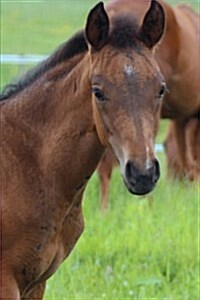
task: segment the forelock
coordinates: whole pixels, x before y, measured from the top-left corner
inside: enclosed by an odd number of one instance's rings
[[[132,15],[125,15],[121,15],[116,17],[112,19],[111,23],[110,40],[111,45],[115,47],[116,48],[124,49],[129,48],[138,48],[140,44],[138,39],[137,34],[139,27],[136,21],[133,17]]]

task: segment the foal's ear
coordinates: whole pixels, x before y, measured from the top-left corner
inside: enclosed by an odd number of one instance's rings
[[[159,41],[162,36],[164,32],[165,24],[165,16],[164,11],[161,5],[155,0],[151,0],[151,5],[144,18],[143,23],[138,33],[138,37],[145,43],[147,47],[151,48]]]
[[[109,26],[109,19],[107,14],[104,8],[103,2],[99,2],[90,12],[87,19],[86,27],[85,31],[86,37],[89,43],[95,50],[99,50],[101,48],[106,44],[108,40]]]

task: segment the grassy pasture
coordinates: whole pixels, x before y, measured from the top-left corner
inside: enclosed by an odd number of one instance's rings
[[[86,17],[88,12],[92,6],[99,2],[98,0],[26,0],[1,0],[1,26],[0,30],[1,36],[1,41],[0,50],[1,54],[42,54],[49,55],[60,44],[67,40],[71,35],[84,26]],[[0,87],[1,87],[13,80],[22,72],[30,66],[24,66],[24,68],[19,68],[19,66],[7,65],[1,64],[0,83]],[[187,2],[197,10],[199,9],[199,0],[191,0]],[[181,3],[181,0],[169,0],[168,2],[172,4]]]
[[[112,183],[110,191],[110,209],[106,215],[102,215],[99,209],[99,202],[98,177],[94,175],[86,191],[84,203],[85,231],[72,254],[52,278],[48,282],[45,300],[56,299],[105,299],[109,300],[134,299],[157,299],[184,300],[199,299],[198,240],[199,236],[198,228],[199,224],[198,217],[199,211],[198,207],[197,186],[193,184],[166,181],[164,173],[157,188],[153,194],[153,205],[150,207],[148,197],[139,199],[129,195],[122,183],[117,169],[112,178]],[[165,161],[161,158],[163,165]]]
[[[150,197],[154,200],[152,206],[149,197],[141,198],[135,197],[129,194],[123,184],[118,169],[114,171],[110,192],[110,205],[108,213],[103,216],[100,211],[98,178],[96,172],[87,186],[84,200],[85,230],[74,250],[70,256],[59,269],[54,276],[49,279],[45,295],[45,300],[91,300],[95,299],[118,300],[126,299],[187,300],[199,300],[199,222],[199,186],[194,183],[171,181],[166,178],[165,158],[163,154],[159,154],[162,170],[162,175],[157,187]],[[88,10],[99,1],[94,0],[38,1],[25,2],[24,1],[1,1],[1,54],[49,54],[61,43],[83,26]],[[1,65],[1,86],[9,82],[21,72],[18,66]],[[167,121],[162,122],[157,141],[162,142],[164,137]],[[198,0],[189,2],[192,6],[198,9]],[[167,1],[174,4],[182,1]]]

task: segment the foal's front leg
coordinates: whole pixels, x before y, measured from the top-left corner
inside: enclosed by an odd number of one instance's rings
[[[46,282],[45,281],[41,283],[34,288],[29,292],[22,298],[20,299],[24,300],[26,299],[29,300],[42,300],[44,295]]]

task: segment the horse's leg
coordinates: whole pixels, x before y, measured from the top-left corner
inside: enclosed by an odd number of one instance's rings
[[[194,118],[187,123],[186,132],[186,142],[187,152],[188,172],[188,177],[190,180],[194,180],[198,178],[198,167],[200,162],[198,158],[199,154],[200,140],[199,136],[200,136],[199,132],[200,128],[199,127],[199,123],[198,119],[194,119]]]
[[[108,208],[108,200],[109,188],[110,178],[108,174],[106,173],[101,172],[101,170],[98,170],[100,182],[101,198],[101,207],[102,211],[106,211]]]
[[[11,299],[20,300],[20,294],[19,289],[17,283],[12,275],[2,270],[1,275],[0,293],[0,299],[5,300]]]
[[[45,286],[46,282],[43,282],[39,284],[24,296],[20,299],[22,300],[26,300],[24,299],[31,300],[42,300],[43,298],[44,293],[45,289]]]
[[[168,132],[164,142],[164,146],[165,150],[167,165],[167,176],[170,178],[177,178],[181,179],[180,176],[180,165],[178,151],[177,147],[177,143],[175,134],[174,123],[172,120],[169,125]]]
[[[187,165],[186,150],[185,133],[186,121],[181,119],[182,120],[175,120],[174,123],[174,129],[176,142],[177,146],[177,150],[179,158],[180,172],[180,178],[184,178],[185,177],[185,173],[187,169]]]
[[[105,211],[108,209],[108,201],[109,187],[110,179],[112,174],[113,164],[112,153],[108,150],[107,150],[102,158],[102,159],[100,162],[97,170],[98,172],[100,182],[101,198],[101,208],[104,212]]]

